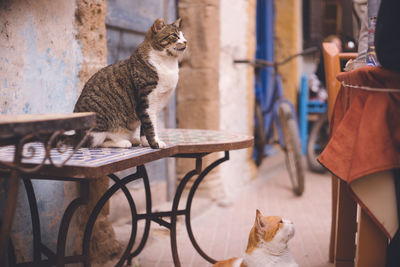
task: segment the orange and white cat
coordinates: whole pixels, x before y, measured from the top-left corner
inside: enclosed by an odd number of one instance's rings
[[[287,243],[294,235],[294,225],[291,221],[285,220],[277,216],[270,216],[264,217],[258,209],[257,209],[255,222],[250,232],[246,252],[242,258],[234,258],[227,260],[217,262],[213,267],[298,267],[289,250]]]

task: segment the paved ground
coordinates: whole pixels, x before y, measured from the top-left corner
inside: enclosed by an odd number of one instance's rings
[[[289,247],[299,266],[312,267],[334,266],[328,263],[328,251],[331,210],[331,201],[330,178],[328,174],[323,175],[306,172],[306,187],[305,192],[301,197],[297,197],[292,193],[288,176],[281,159],[277,155],[276,159],[267,158],[260,169],[259,177],[247,185],[235,199],[233,205],[226,207],[215,205],[210,205],[199,215],[194,218],[192,224],[194,233],[201,248],[211,257],[217,259],[223,259],[242,255],[246,248],[249,231],[253,224],[256,209],[260,209],[264,215],[278,215],[291,220],[295,223],[296,229],[295,237],[289,243]],[[136,264],[142,267],[173,266],[170,248],[169,232],[157,226],[152,232],[146,247],[136,260]],[[194,251],[182,223],[179,227],[178,242],[178,248],[181,261],[183,267],[212,266]]]

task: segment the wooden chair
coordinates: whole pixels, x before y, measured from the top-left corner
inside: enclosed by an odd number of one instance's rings
[[[383,234],[366,214],[360,210],[359,223],[357,226],[357,204],[350,195],[346,183],[332,175],[332,220],[329,253],[329,261],[335,263],[335,266],[340,267],[354,266],[356,258],[358,262],[358,266],[384,266],[387,240]],[[357,57],[357,53],[340,53],[334,43],[323,43],[323,52],[326,81],[326,85],[328,93],[328,111],[329,119],[331,119],[333,109],[336,98],[340,88],[340,84],[336,77],[341,70],[340,61]],[[358,225],[357,250],[356,252],[356,240],[355,240],[357,229]],[[374,265],[370,265],[371,263],[376,264],[376,262],[383,262],[383,264]],[[373,243],[374,249],[370,248]],[[370,262],[368,265],[362,264]]]
[[[355,234],[357,229],[356,218],[357,205],[347,192],[346,184],[336,177],[332,175],[332,219],[329,258],[330,262],[335,262],[337,266],[353,266],[345,262],[349,262],[353,263],[355,254]],[[337,46],[333,43],[323,43],[323,52],[326,81],[326,85],[328,93],[328,114],[329,120],[331,119],[333,107],[340,88],[340,84],[336,77],[341,70],[340,60],[343,59],[355,57],[357,55],[345,53],[339,53]],[[346,227],[341,227],[342,225],[346,225]]]

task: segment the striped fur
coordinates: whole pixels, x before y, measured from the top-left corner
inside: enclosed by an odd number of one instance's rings
[[[75,107],[74,112],[95,112],[97,116],[96,127],[91,135],[89,146],[118,147],[128,147],[140,144],[154,148],[164,148],[165,144],[157,137],[157,113],[163,108],[178,83],[178,57],[186,48],[186,40],[180,30],[181,24],[180,19],[171,24],[166,25],[162,19],[157,19],[147,33],[145,39],[131,56],[127,59],[108,66],[100,70],[91,77],[85,85]],[[141,138],[139,139],[139,128]]]

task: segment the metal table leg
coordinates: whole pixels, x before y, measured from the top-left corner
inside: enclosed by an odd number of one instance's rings
[[[9,181],[5,210],[3,220],[0,231],[0,266],[8,266],[8,259],[7,255],[9,239],[9,235],[11,230],[11,227],[15,212],[18,192],[20,176],[20,173],[18,169],[12,169]],[[19,166],[21,162],[22,156],[23,142],[16,142],[16,148],[14,156],[14,165]]]
[[[134,201],[129,191],[126,186],[129,182],[142,178],[145,182],[146,193],[151,191],[149,189],[148,178],[144,166],[139,166],[136,173],[129,175],[122,179],[120,179],[116,176],[112,174],[108,176],[116,183],[106,191],[97,203],[89,217],[88,222],[85,229],[83,241],[83,246],[84,266],[90,266],[90,240],[96,220],[102,209],[106,203],[114,193],[121,189],[126,197],[130,206],[132,219],[132,230],[128,245],[116,266],[122,266],[126,260],[129,266],[132,257],[130,253],[136,239],[137,225],[138,218]],[[138,253],[143,249],[149,233],[150,223],[150,219],[146,219],[145,233],[144,234],[141,243],[137,249],[133,254]],[[146,203],[148,204],[147,211],[151,211],[151,200],[151,196],[146,194],[146,200],[150,200]]]
[[[186,210],[187,210],[186,219],[186,226],[189,237],[192,243],[192,244],[197,251],[204,259],[213,264],[216,263],[216,260],[207,255],[200,247],[197,242],[194,236],[191,225],[191,219],[190,215],[191,207],[194,195],[199,185],[203,180],[206,175],[213,169],[225,161],[229,160],[229,151],[225,151],[225,153],[224,157],[219,159],[215,161],[206,168],[204,170],[198,177],[195,181],[190,191],[187,201]]]
[[[186,209],[184,210],[182,215],[185,215],[186,226],[188,234],[192,244],[198,253],[206,260],[211,263],[216,263],[216,260],[207,255],[200,247],[195,238],[192,230],[191,223],[191,217],[190,215],[192,202],[196,191],[198,187],[208,173],[220,164],[225,161],[229,160],[229,152],[225,151],[224,157],[217,160],[212,163],[203,170],[199,174],[199,172],[201,169],[201,158],[196,158],[196,169],[189,172],[180,183],[177,190],[175,195],[171,217],[171,229],[170,233],[172,254],[175,266],[181,266],[179,259],[177,246],[176,235],[176,212],[179,202],[181,195],[187,183],[194,174],[198,173],[199,175],[192,186],[187,200]]]
[[[170,211],[158,212],[152,212],[151,194],[150,183],[144,166],[138,166],[136,173],[127,176],[121,179],[112,173],[108,176],[115,182],[103,195],[92,210],[85,228],[82,244],[82,254],[74,256],[65,256],[65,248],[67,235],[72,216],[79,206],[87,202],[88,198],[88,191],[89,183],[86,181],[81,181],[81,189],[80,196],[71,202],[64,213],[60,226],[57,243],[57,250],[55,254],[50,249],[43,245],[41,241],[39,216],[34,192],[30,179],[24,179],[25,186],[28,196],[32,219],[34,246],[34,260],[32,264],[38,264],[63,266],[68,263],[84,262],[84,266],[91,266],[90,257],[90,242],[95,223],[102,209],[106,203],[118,190],[122,190],[129,204],[131,210],[132,224],[132,230],[128,244],[119,261],[115,266],[121,266],[126,262],[130,266],[132,258],[138,255],[144,248],[149,236],[151,221],[153,221],[169,229],[170,229],[171,248],[173,259],[175,266],[181,266],[178,253],[177,242],[177,216],[185,215],[185,218],[187,231],[193,246],[203,258],[212,263],[216,262],[213,258],[209,257],[199,246],[194,236],[191,225],[191,207],[195,193],[200,184],[209,172],[223,162],[229,159],[229,152],[225,152],[225,156],[215,161],[202,170],[202,159],[206,154],[202,154],[184,155],[196,159],[196,167],[185,175],[179,184],[175,194],[172,206]],[[146,212],[138,215],[133,198],[126,185],[131,182],[142,178],[146,194]],[[197,174],[198,176],[190,190],[185,209],[179,210],[179,203],[186,185]],[[131,251],[135,242],[137,235],[137,226],[139,220],[145,220],[145,229],[138,246],[134,251]],[[170,217],[170,222],[164,220],[163,217]],[[42,259],[41,254],[45,255],[48,259]]]
[[[15,211],[18,192],[19,182],[19,173],[17,170],[13,170],[10,177],[6,203],[4,215],[0,233],[0,266],[8,266],[8,259],[7,255],[9,239],[9,235],[11,230],[11,227],[14,216]]]
[[[202,251],[195,238],[192,230],[190,212],[195,192],[207,174],[221,163],[229,159],[229,152],[226,151],[224,157],[217,160],[211,164],[202,171],[202,159],[205,154],[184,155],[185,158],[196,158],[196,167],[187,173],[183,179],[181,180],[175,193],[173,203],[170,211],[156,212],[152,212],[151,195],[150,185],[146,170],[144,166],[138,166],[136,173],[127,176],[121,179],[114,175],[108,176],[116,183],[108,189],[100,199],[93,210],[86,227],[83,243],[83,254],[85,258],[85,266],[90,266],[90,240],[95,222],[102,208],[115,192],[121,189],[126,197],[131,208],[132,222],[132,232],[126,249],[116,266],[122,266],[126,260],[128,265],[130,265],[133,257],[137,256],[144,248],[149,236],[151,220],[169,229],[170,231],[170,241],[173,260],[175,266],[181,266],[178,253],[177,242],[177,233],[176,229],[177,223],[177,216],[185,215],[187,231],[193,246],[203,258],[212,263],[217,262]],[[146,212],[143,214],[137,214],[132,196],[126,186],[128,183],[138,179],[143,179],[146,195]],[[186,185],[195,174],[199,174],[190,190],[185,209],[179,210],[179,203]],[[143,235],[137,248],[132,253],[131,250],[136,238],[137,225],[139,220],[145,220],[145,227]],[[162,219],[169,216],[170,222]]]

